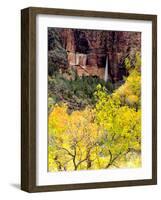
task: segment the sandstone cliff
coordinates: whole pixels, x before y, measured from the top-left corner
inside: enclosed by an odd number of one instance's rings
[[[49,28],[48,38],[49,40],[49,65],[53,64],[61,68],[66,68],[71,67],[75,68],[80,76],[87,75],[98,76],[103,79],[105,71],[106,61],[108,58],[108,77],[114,82],[120,81],[125,73],[126,75],[126,70],[124,66],[124,62],[126,57],[130,57],[132,62],[137,51],[141,52],[141,33],[137,32],[118,31],[88,30],[73,29],[53,28]]]

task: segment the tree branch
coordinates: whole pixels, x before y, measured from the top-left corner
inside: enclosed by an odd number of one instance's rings
[[[70,156],[74,157],[74,155],[67,149],[63,147],[58,147],[58,149],[61,149],[67,152]]]

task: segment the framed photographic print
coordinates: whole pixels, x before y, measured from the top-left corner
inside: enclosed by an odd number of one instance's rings
[[[22,66],[21,97],[22,122],[21,135],[21,188],[26,191],[33,192],[98,188],[144,185],[152,185],[157,183],[157,56],[157,15],[152,15],[72,10],[45,8],[35,8],[31,7],[21,10],[21,62]]]

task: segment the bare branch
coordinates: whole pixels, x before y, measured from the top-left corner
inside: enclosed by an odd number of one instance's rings
[[[63,147],[58,147],[58,149],[61,149],[67,152],[70,156],[74,157],[74,155],[67,149]]]

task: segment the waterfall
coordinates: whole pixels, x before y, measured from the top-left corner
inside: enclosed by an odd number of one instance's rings
[[[106,60],[105,72],[104,79],[106,83],[108,79],[108,57],[107,55]]]

